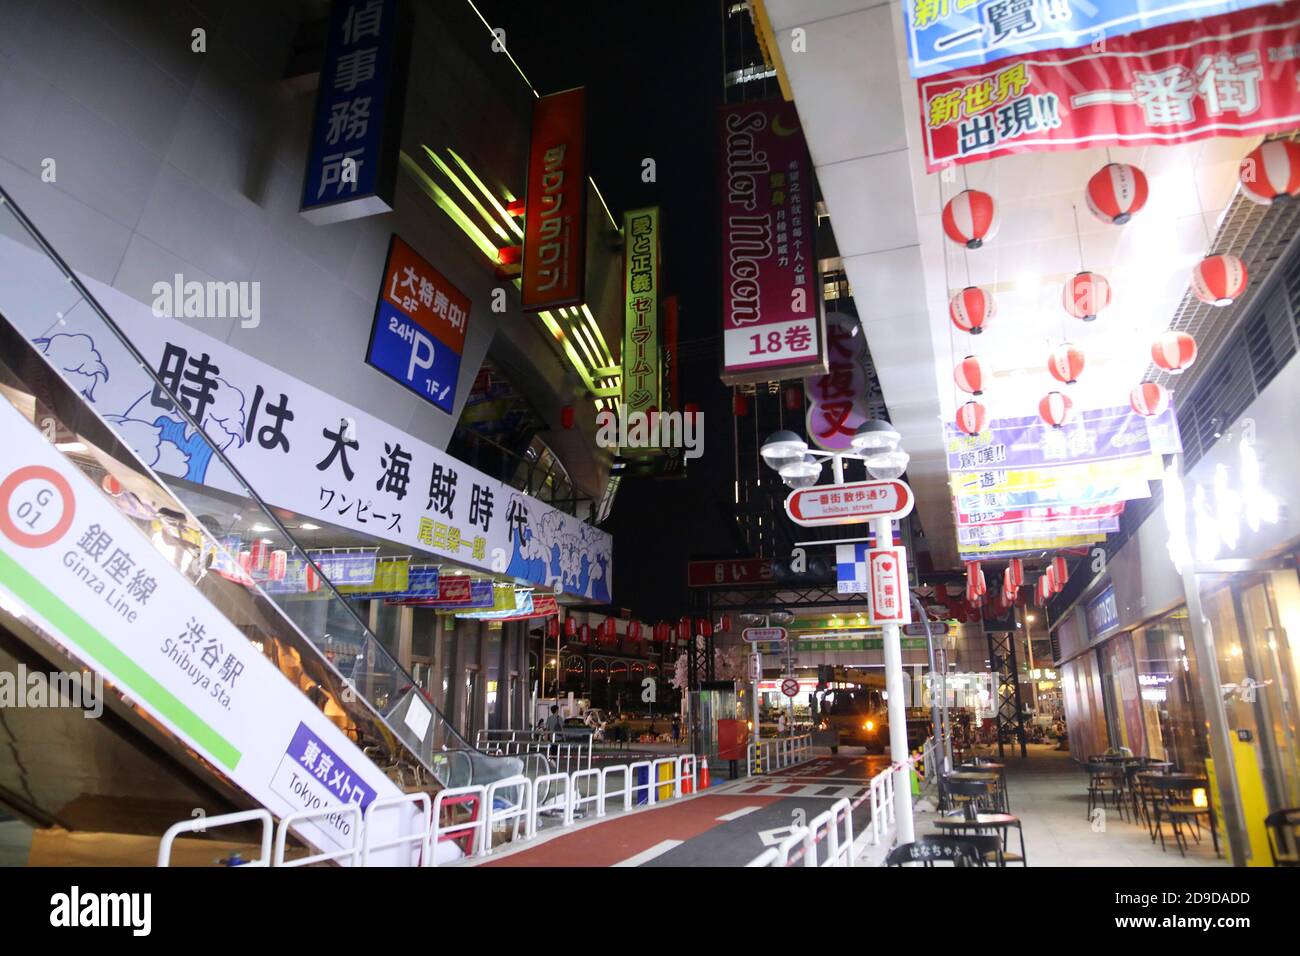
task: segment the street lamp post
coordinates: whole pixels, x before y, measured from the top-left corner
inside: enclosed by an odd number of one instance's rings
[[[906,495],[906,506],[895,512],[873,513],[870,519],[878,550],[892,547],[892,521],[903,517],[912,509],[911,491],[899,480],[905,472],[910,458],[899,446],[900,436],[889,422],[872,419],[860,426],[851,440],[852,452],[810,451],[806,442],[794,432],[783,430],[770,435],[759,450],[763,458],[795,492],[818,485],[825,461],[831,462],[833,485],[844,485],[844,459],[862,460],[871,476],[879,482],[898,485],[900,495]],[[898,844],[913,842],[914,832],[900,627],[898,621],[878,618],[883,637],[891,759],[895,771],[894,792]],[[899,615],[904,621],[911,608],[907,595],[894,593],[891,597],[901,609]],[[906,589],[906,550],[898,549],[901,559],[895,580]],[[865,519],[861,516],[840,519],[823,517],[817,523],[856,523]],[[811,524],[791,513],[788,499],[786,512],[798,523]],[[872,594],[872,611],[878,616],[877,595]]]

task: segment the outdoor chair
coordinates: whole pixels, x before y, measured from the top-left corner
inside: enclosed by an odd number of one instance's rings
[[[1293,867],[1300,866],[1300,808],[1284,808],[1270,813],[1265,819],[1273,865],[1277,867]]]

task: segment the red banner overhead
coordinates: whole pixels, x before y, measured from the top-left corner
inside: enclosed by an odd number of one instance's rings
[[[586,239],[585,104],[585,88],[577,88],[539,98],[534,105],[526,197],[521,296],[524,310],[537,311],[579,304],[584,300]]]
[[[1019,152],[1065,150],[1107,146],[1164,145],[1221,136],[1252,136],[1300,126],[1300,8],[1290,3],[1261,7],[1199,21],[1176,23],[1076,49],[1048,51],[999,61],[987,67],[949,72],[917,81],[928,171]]]

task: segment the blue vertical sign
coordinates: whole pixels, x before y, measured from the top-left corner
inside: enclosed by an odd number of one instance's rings
[[[405,90],[410,32],[399,21],[403,0],[336,0],[331,10],[324,62],[321,71],[300,211],[313,224],[322,225],[391,211]]]

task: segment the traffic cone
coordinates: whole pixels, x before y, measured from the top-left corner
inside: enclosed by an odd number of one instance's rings
[[[707,757],[703,757],[701,761],[701,765],[699,777],[699,785],[701,790],[706,790],[710,785],[710,775]]]
[[[685,795],[693,793],[693,780],[692,776],[683,774],[681,781],[681,793]]]

